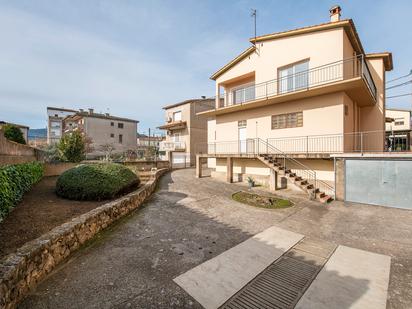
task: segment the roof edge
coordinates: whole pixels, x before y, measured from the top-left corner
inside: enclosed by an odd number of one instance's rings
[[[212,75],[210,78],[210,79],[215,80],[229,69],[251,54],[251,53],[255,51],[256,47],[255,46],[251,46],[245,50],[240,54],[220,69],[213,74]]]
[[[379,53],[369,53],[365,55],[366,59],[372,59],[383,58],[385,69],[386,71],[390,71],[393,70],[393,62],[392,53],[390,52],[381,52]]]

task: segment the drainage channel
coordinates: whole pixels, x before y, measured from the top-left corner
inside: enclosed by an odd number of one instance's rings
[[[305,238],[298,243],[264,270],[220,307],[222,309],[252,309],[271,308],[280,309],[293,308],[310,285],[336,248],[336,245],[326,242],[305,237]]]

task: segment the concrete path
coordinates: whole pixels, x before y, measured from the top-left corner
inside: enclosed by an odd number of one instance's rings
[[[389,282],[390,264],[391,260],[389,256],[382,255],[343,246],[339,246],[298,303],[296,308],[303,309],[323,309],[336,308],[369,309],[386,309],[387,291]]]
[[[202,264],[174,279],[174,281],[178,284],[204,307],[208,309],[218,308],[243,287],[272,263],[303,238],[303,235],[291,232],[275,227],[271,227],[223,253],[216,257]]]
[[[196,179],[194,169],[176,171],[163,177],[157,192],[144,208],[112,227],[93,242],[81,250],[55,271],[30,295],[21,304],[19,308],[201,308],[200,304],[172,280],[176,277],[213,258],[266,229],[275,226],[310,237],[372,252],[391,256],[391,267],[387,308],[412,308],[412,211],[355,204],[346,204],[334,202],[328,207],[293,195],[292,199],[297,203],[294,207],[280,210],[269,210],[256,208],[234,202],[229,196],[238,190],[245,189],[245,185],[229,184],[209,178]]]

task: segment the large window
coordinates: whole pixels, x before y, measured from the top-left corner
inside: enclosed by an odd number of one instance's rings
[[[303,125],[303,113],[301,112],[294,112],[296,113],[291,113],[276,115],[272,115],[272,126],[271,124],[272,129],[280,129],[289,128],[302,127]]]
[[[239,104],[241,103],[250,101],[255,99],[255,88],[254,83],[248,83],[250,84],[243,85],[232,90],[231,93],[232,99],[231,97],[232,102],[230,103],[235,104]]]
[[[119,128],[123,129],[124,128],[124,124],[122,123],[118,123],[118,128]]]
[[[173,121],[181,121],[182,119],[182,115],[181,111],[177,111],[179,112],[174,112],[173,115]]]
[[[304,89],[308,87],[308,79],[309,61],[304,61],[298,63],[281,68],[278,75],[279,79],[279,93],[285,93],[294,91]]]

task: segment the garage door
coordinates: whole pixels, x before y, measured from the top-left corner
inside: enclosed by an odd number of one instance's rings
[[[345,166],[345,200],[355,202],[377,205],[412,209],[412,161],[392,160],[365,160],[347,159]]]
[[[190,156],[187,156],[189,155],[185,153],[173,152],[172,161],[172,168],[182,168],[189,167],[190,165]]]

